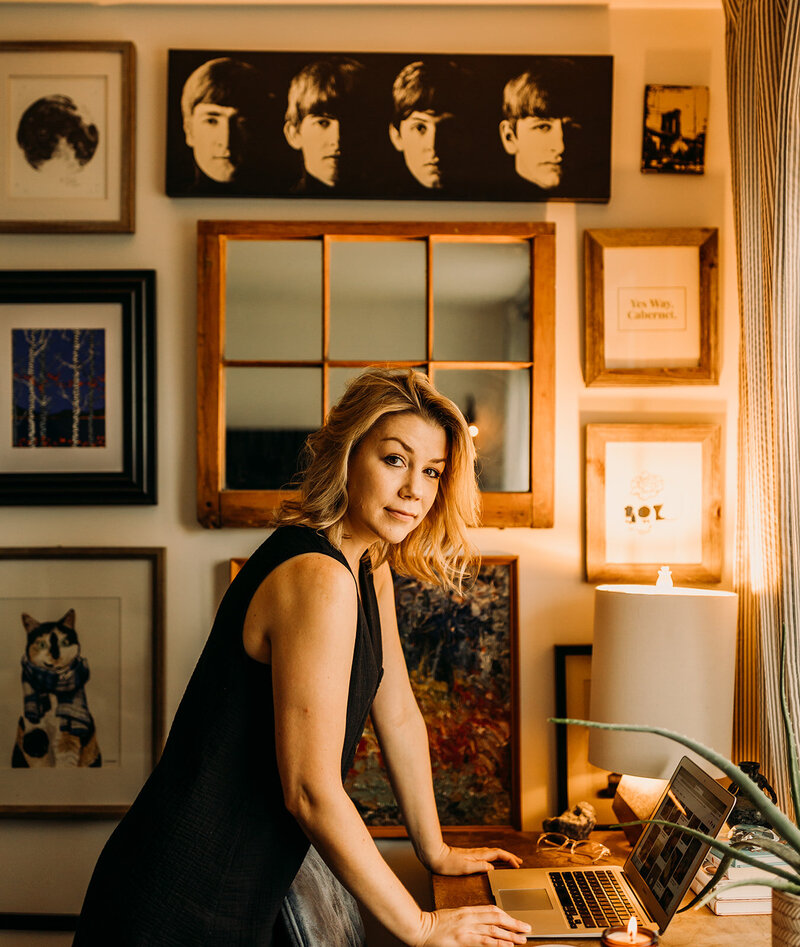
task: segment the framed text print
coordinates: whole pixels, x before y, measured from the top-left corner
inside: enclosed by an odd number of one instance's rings
[[[0,232],[134,232],[135,90],[135,50],[131,42],[17,42],[0,42]]]
[[[718,377],[717,302],[717,230],[712,228],[671,228],[663,229],[622,229],[586,230],[584,239],[585,293],[585,380],[587,385],[717,384]]]
[[[660,567],[669,566],[676,581],[709,583],[721,581],[722,537],[722,480],[719,425],[699,424],[588,424],[586,430],[586,569],[588,581],[647,581],[654,584]]]

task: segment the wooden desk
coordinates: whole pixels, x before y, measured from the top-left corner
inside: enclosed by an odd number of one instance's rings
[[[770,915],[750,916],[716,916],[707,907],[675,915],[659,942],[664,947],[769,947],[771,940],[771,919]],[[559,853],[551,852],[543,853],[535,847],[539,833],[522,833],[511,830],[483,830],[466,832],[446,829],[444,835],[448,844],[467,847],[480,846],[497,846],[513,852],[523,858],[525,867],[575,865],[569,858]],[[494,903],[487,877],[483,874],[459,877],[432,875],[434,905],[437,909]],[[612,850],[612,856],[598,864],[622,863],[631,851],[622,832],[593,833],[592,838],[602,842]],[[557,940],[558,942],[575,947],[587,947],[599,941],[585,938]],[[536,939],[528,943],[535,947]]]

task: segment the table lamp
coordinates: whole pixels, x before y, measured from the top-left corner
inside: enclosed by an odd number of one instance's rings
[[[590,716],[591,721],[658,726],[685,734],[729,757],[731,750],[737,619],[737,595],[731,592],[673,587],[666,568],[661,571],[658,585],[603,585],[596,588],[595,597]],[[646,818],[651,814],[665,782],[683,755],[687,755],[717,779],[723,773],[678,743],[656,735],[590,729],[588,757],[591,764],[622,775],[613,806],[617,819]],[[625,833],[633,842],[641,829]],[[648,777],[645,783],[633,777]]]

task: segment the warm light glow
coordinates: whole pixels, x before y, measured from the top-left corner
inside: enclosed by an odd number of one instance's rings
[[[634,944],[638,930],[637,920],[635,916],[631,916],[628,923],[627,928],[627,932],[630,942]]]
[[[474,424],[470,424],[468,428],[469,433],[473,439],[478,435],[479,431],[478,426]]]
[[[746,488],[746,498],[745,511],[746,531],[749,538],[747,546],[747,564],[751,589],[754,594],[758,595],[767,591],[766,569],[767,545],[774,537],[767,535],[768,529],[765,525],[765,518],[761,513],[762,505],[759,500],[764,490],[759,491],[758,486],[750,482]]]

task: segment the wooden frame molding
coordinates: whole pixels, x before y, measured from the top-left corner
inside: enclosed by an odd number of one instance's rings
[[[719,371],[718,330],[718,233],[716,228],[669,228],[635,229],[618,228],[584,231],[585,348],[585,384],[591,386],[698,384],[718,384]],[[643,251],[668,251],[672,248],[696,248],[698,269],[691,279],[697,282],[697,298],[687,296],[683,314],[687,321],[682,328],[690,347],[698,346],[696,364],[689,364],[691,359],[665,359],[666,364],[658,365],[658,357],[667,335],[680,338],[680,333],[675,331],[665,334],[662,327],[673,328],[668,322],[658,325],[658,318],[664,318],[667,313],[647,312],[650,296],[668,286],[672,293],[687,292],[679,283],[684,274],[678,266],[673,274],[669,265],[657,267],[656,287],[651,288],[652,270],[645,267],[635,288],[648,302],[642,315],[651,315],[650,350],[641,342],[647,335],[639,330],[631,361],[640,363],[627,367],[608,363],[607,339],[609,326],[617,329],[634,327],[616,325],[622,318],[622,304],[616,313],[606,311],[607,295],[615,287],[606,285],[611,278],[605,252],[629,249],[634,252],[625,269],[627,278],[634,281]],[[624,334],[634,337],[632,332],[617,332],[617,340]],[[642,329],[646,319],[638,321],[637,329]],[[674,323],[680,326],[680,317]]]
[[[669,565],[676,583],[720,583],[722,568],[722,470],[720,425],[710,423],[587,424],[586,428],[586,577],[589,582],[655,582],[660,566]],[[670,456],[669,449],[694,444],[701,448],[698,460],[686,466],[686,454]],[[664,561],[666,542],[663,530],[668,530],[673,554],[698,546],[695,559],[688,553]],[[629,455],[620,463],[614,464],[609,456],[609,445],[626,445]],[[624,546],[630,556],[624,562],[618,552]]]
[[[530,489],[523,492],[483,492],[482,526],[549,527],[553,526],[555,407],[555,226],[551,223],[495,223],[321,222],[198,221],[198,332],[197,373],[198,387],[197,443],[198,471],[197,513],[199,522],[210,528],[267,526],[286,491],[269,489],[225,489],[225,391],[227,367],[244,363],[225,359],[226,254],[228,241],[315,240],[322,242],[323,285],[329,285],[330,243],[338,239],[373,241],[428,241],[426,358],[418,361],[399,361],[386,364],[418,367],[435,377],[437,369],[527,369],[530,373]],[[436,241],[472,243],[528,243],[530,250],[530,350],[528,359],[499,362],[439,361],[433,358],[433,339],[430,258]],[[246,365],[295,366],[321,368],[323,413],[329,405],[329,369],[339,367],[367,367],[371,361],[329,359],[329,300],[326,288],[320,310],[322,330],[322,357],[315,361],[248,360]]]

